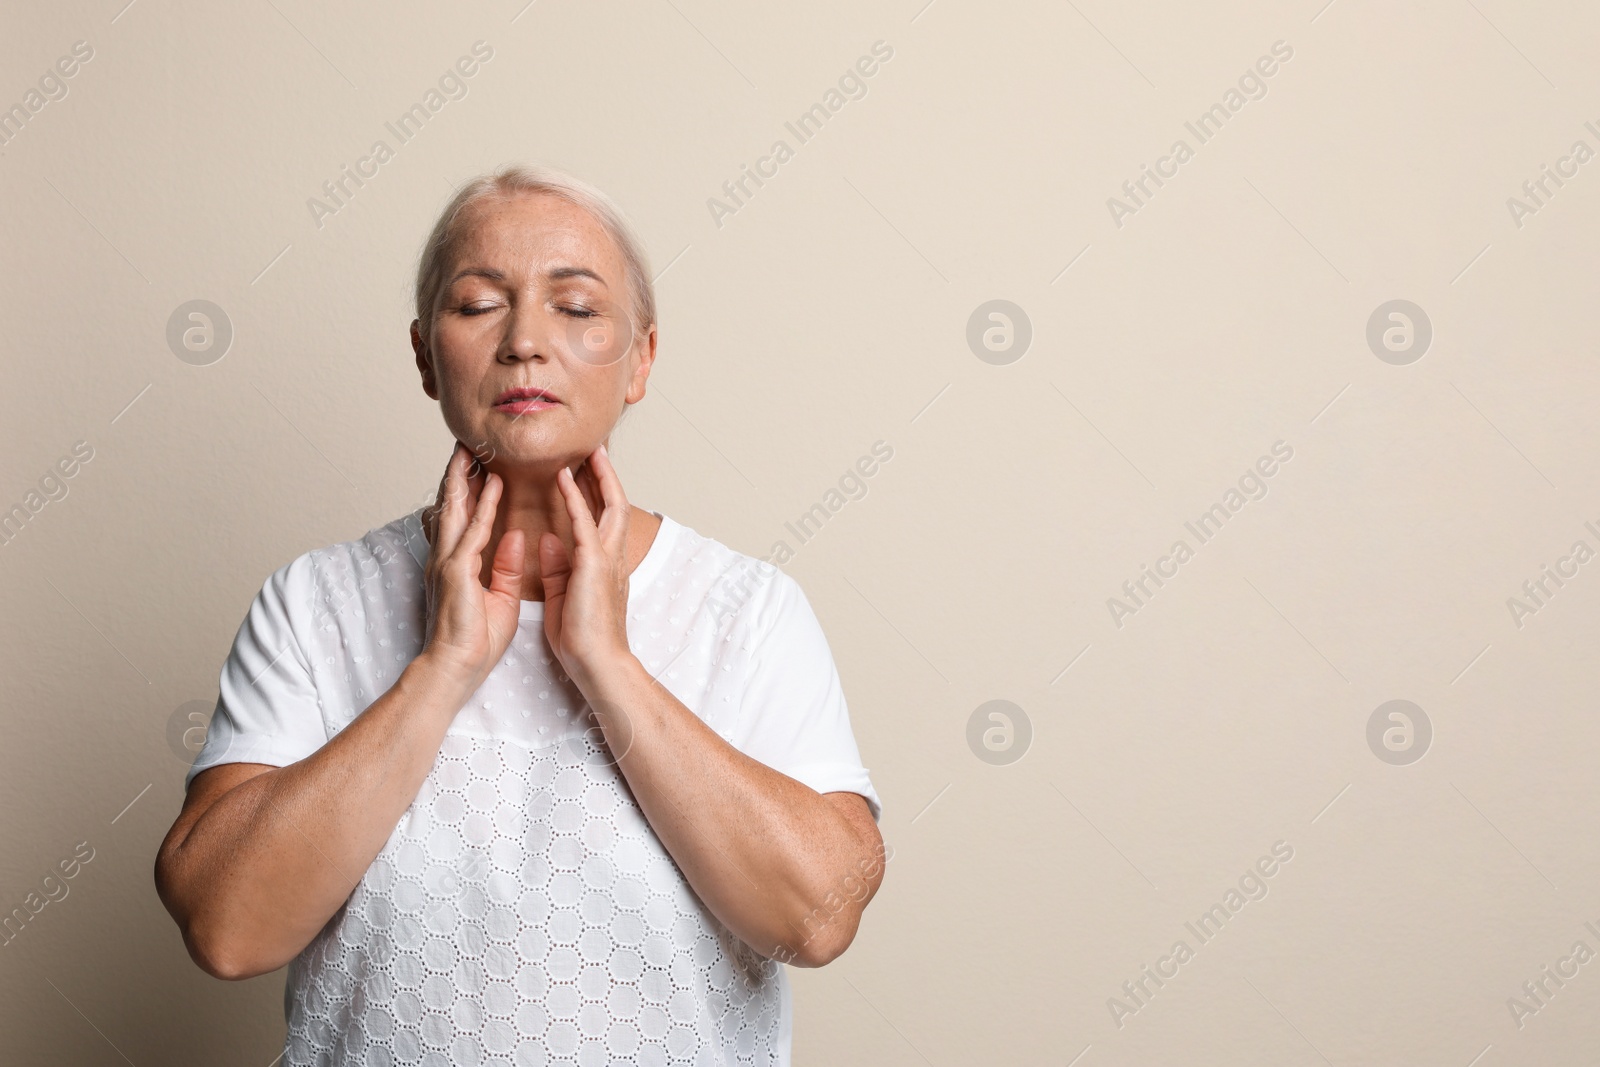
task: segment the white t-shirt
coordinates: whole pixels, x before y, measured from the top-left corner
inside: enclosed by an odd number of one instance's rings
[[[419,793],[348,900],[288,968],[284,1065],[531,1067],[537,1065],[789,1064],[791,1030],[787,968],[762,957],[723,926],[699,900],[641,812],[578,688],[563,675],[543,632],[543,602],[523,601],[517,635],[503,660],[455,717]],[[655,541],[630,578],[626,626],[632,652],[669,691],[739,751],[821,792],[850,791],[864,795],[876,820],[882,806],[859,756],[831,651],[801,587],[785,573],[663,516]],[[223,762],[287,765],[312,754],[389,688],[421,647],[425,618],[422,569],[429,552],[419,509],[356,540],[305,553],[271,575],[251,605],[221,673],[217,712],[188,777]]]

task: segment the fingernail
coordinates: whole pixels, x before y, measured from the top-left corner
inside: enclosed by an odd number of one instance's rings
[[[598,448],[598,451],[603,455],[608,455],[606,447],[604,443],[601,443]]]

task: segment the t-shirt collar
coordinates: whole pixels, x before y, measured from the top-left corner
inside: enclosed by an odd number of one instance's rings
[[[655,580],[672,548],[672,543],[678,533],[678,523],[662,513],[651,509],[650,513],[660,519],[660,526],[652,543],[644,557],[629,576],[629,600],[631,604],[642,589]],[[422,516],[426,508],[425,504],[401,520],[408,548],[420,567],[425,567],[431,550],[423,529]],[[543,610],[543,601],[522,601],[521,618],[541,618]]]

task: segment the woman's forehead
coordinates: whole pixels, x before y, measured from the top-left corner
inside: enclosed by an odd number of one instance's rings
[[[488,198],[471,204],[463,211],[453,248],[451,277],[466,266],[488,266],[507,272],[529,269],[542,273],[554,266],[586,267],[608,280],[620,278],[621,256],[614,240],[602,225],[584,209],[564,199],[546,194],[525,194],[510,198]]]

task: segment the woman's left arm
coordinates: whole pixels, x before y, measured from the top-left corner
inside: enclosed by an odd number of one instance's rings
[[[544,587],[546,635],[562,664],[592,706],[610,754],[627,781],[649,823],[698,896],[729,930],[767,957],[818,968],[838,957],[853,940],[862,912],[881,884],[886,859],[882,839],[864,797],[853,792],[820,793],[735,749],[655,679],[631,651],[626,634],[628,501],[602,444],[587,460],[588,495],[567,468],[557,477],[572,523],[573,549],[552,533],[543,534],[538,550]],[[590,495],[602,506],[599,523],[592,518]]]
[[[884,874],[884,844],[864,798],[853,792],[820,793],[738,751],[660,684],[631,653],[594,671],[584,689],[618,765],[649,822],[701,900],[734,933],[766,956],[803,966],[821,967],[843,953],[854,937],[862,912],[877,890]]]

